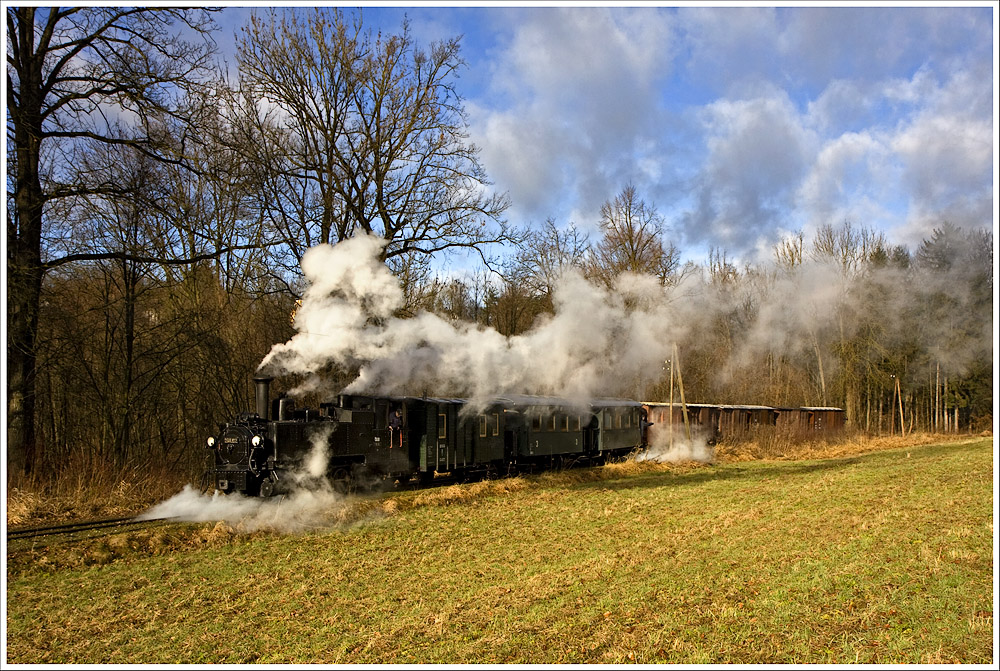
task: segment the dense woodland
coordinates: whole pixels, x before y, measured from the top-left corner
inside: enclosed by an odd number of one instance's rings
[[[260,11],[241,33],[235,74],[222,70],[212,46],[212,13],[202,9],[8,7],[7,218],[8,476],[75,474],[160,464],[194,474],[204,463],[204,438],[223,420],[253,407],[251,376],[272,346],[293,336],[293,313],[304,289],[299,262],[307,249],[364,231],[386,238],[384,259],[405,289],[404,315],[425,311],[494,328],[503,335],[523,334],[553,309],[552,294],[561,272],[575,266],[592,282],[612,287],[623,272],[649,273],[658,280],[665,300],[686,304],[699,323],[676,343],[687,402],[844,407],[853,428],[876,434],[905,430],[980,431],[992,425],[993,238],[988,221],[976,232],[941,223],[916,249],[895,246],[862,222],[832,222],[813,235],[786,238],[767,262],[737,264],[720,248],[704,263],[691,263],[671,240],[669,221],[629,183],[606,197],[599,231],[589,235],[569,222],[509,222],[506,196],[494,193],[466,131],[462,101],[454,86],[461,59],[458,39],[418,49],[404,24],[395,34],[371,34],[356,16],[330,10]],[[452,250],[469,250],[483,261],[478,273],[445,273],[442,262]],[[645,400],[668,400],[666,361],[662,377],[635,390]],[[349,381],[352,371],[329,371]]]

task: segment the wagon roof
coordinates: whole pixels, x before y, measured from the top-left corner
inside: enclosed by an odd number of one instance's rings
[[[718,408],[727,409],[750,410],[775,410],[775,408],[771,406],[755,405],[730,405],[727,404],[723,405],[713,406]]]
[[[619,406],[638,407],[642,405],[637,401],[627,399],[609,398],[603,397],[587,399],[573,399],[561,397],[540,396],[517,394],[506,394],[477,399],[467,398],[403,396],[383,397],[396,401],[420,401],[443,404],[473,404],[483,407],[498,405],[509,406],[518,406],[597,407]]]
[[[593,407],[621,406],[638,407],[642,405],[637,401],[627,399],[609,398],[602,397],[586,399],[574,399],[559,397],[524,395],[511,394],[497,396],[486,400],[490,403],[509,405],[578,407],[586,406]]]

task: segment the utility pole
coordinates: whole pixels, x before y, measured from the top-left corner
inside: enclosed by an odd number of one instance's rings
[[[669,448],[672,450],[673,446],[673,360],[670,359],[664,362],[668,365],[669,369],[670,381],[669,385],[670,393],[668,416]]]
[[[684,393],[683,384],[678,352],[676,344],[673,344],[673,360],[677,360],[677,370],[678,384],[680,392],[680,396],[682,409],[682,415],[688,442],[690,443],[691,439],[691,433]]]
[[[901,433],[901,435],[905,437],[906,431],[903,408],[903,404],[900,384],[898,376],[895,380],[896,394],[898,398]]]

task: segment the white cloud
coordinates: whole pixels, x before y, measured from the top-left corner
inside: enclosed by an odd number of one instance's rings
[[[992,124],[986,119],[969,119],[945,115],[924,115],[901,131],[892,144],[904,164],[903,186],[910,195],[911,206],[904,226],[896,234],[912,243],[928,236],[934,228],[946,220],[958,226],[976,228],[987,227],[992,220],[993,208],[992,182],[994,165]]]
[[[660,85],[670,70],[671,25],[667,13],[643,11],[612,11],[606,8],[528,10],[518,13],[510,39],[497,54],[492,66],[494,76],[490,93],[481,102],[468,104],[473,136],[482,148],[483,163],[497,184],[510,191],[514,216],[537,222],[571,208],[594,213],[627,182],[660,169],[657,164],[666,158],[659,148],[661,125]]]
[[[732,249],[746,249],[758,245],[760,236],[786,226],[794,199],[794,188],[806,174],[815,142],[812,132],[803,126],[800,116],[787,97],[780,95],[741,101],[722,100],[705,107],[703,114],[707,143],[707,155],[698,182],[695,207],[684,216],[686,234],[693,240],[711,239],[715,244]]]
[[[884,136],[866,131],[860,133],[848,132],[826,143],[816,155],[809,173],[799,186],[796,196],[796,207],[800,214],[803,230],[808,234],[825,224],[837,224],[847,220],[871,226],[886,219],[887,213],[884,203],[891,194],[886,191],[887,183],[893,181],[890,176],[895,174],[895,163]]]
[[[987,227],[992,218],[994,153],[991,86],[984,86],[985,64],[946,75],[920,67],[909,79],[893,78],[880,82],[836,80],[801,112],[783,91],[771,88],[764,97],[747,100],[719,100],[701,109],[707,146],[692,204],[683,217],[690,240],[701,240],[752,257],[777,239],[780,229],[802,229],[808,234],[823,224],[849,221],[887,231],[891,242],[915,246],[945,220],[967,228]]]
[[[807,104],[808,124],[821,133],[837,132],[842,129],[860,129],[873,122],[872,113],[879,100],[872,86],[866,83],[850,80],[839,79],[830,82],[818,97]]]
[[[704,7],[679,12],[679,25],[684,34],[686,51],[690,55],[684,64],[689,78],[700,86],[707,86],[724,93],[744,92],[772,77],[777,54],[776,38],[780,33],[777,10],[773,8],[730,8]]]
[[[658,9],[568,8],[504,12],[509,29],[490,51],[490,91],[469,104],[474,139],[482,146],[484,165],[500,189],[509,191],[513,205],[509,215],[517,223],[539,222],[550,216],[591,229],[601,204],[630,181],[667,216],[668,224],[685,233],[682,248],[718,246],[738,256],[761,254],[784,232],[847,220],[891,232],[890,242],[914,244],[944,219],[967,226],[986,226],[992,215],[993,117],[992,23],[990,10],[898,8],[741,8]]]
[[[925,69],[920,70],[907,82],[895,82],[887,88],[887,95],[908,96],[915,104],[913,114],[900,121],[889,143],[901,166],[899,189],[908,198],[909,210],[892,229],[893,236],[907,244],[916,245],[945,220],[961,227],[978,228],[990,226],[994,211],[993,174],[995,167],[993,112],[993,86],[985,84],[992,78],[991,68],[984,62],[952,72],[943,83]]]

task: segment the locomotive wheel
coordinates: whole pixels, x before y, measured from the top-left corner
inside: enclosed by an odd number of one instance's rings
[[[334,491],[339,494],[349,494],[351,489],[350,474],[348,470],[344,468],[338,468],[333,473],[331,477],[331,484]]]
[[[260,496],[264,498],[272,496],[274,492],[274,484],[269,478],[265,478],[261,483],[260,488]]]
[[[386,474],[379,469],[362,464],[355,464],[352,468],[350,480],[353,491],[368,493],[378,490],[385,480]]]

